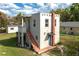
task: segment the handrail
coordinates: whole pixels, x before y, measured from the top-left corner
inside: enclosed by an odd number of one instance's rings
[[[31,42],[32,40],[32,43],[36,45],[38,48],[39,46],[37,42],[36,42],[31,32],[30,31],[28,32]]]

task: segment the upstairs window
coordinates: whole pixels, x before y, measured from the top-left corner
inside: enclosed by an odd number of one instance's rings
[[[33,20],[33,25],[35,28],[36,24],[36,20]]]
[[[48,27],[48,19],[45,19],[45,27]]]

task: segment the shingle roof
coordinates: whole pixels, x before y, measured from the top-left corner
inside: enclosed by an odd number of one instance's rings
[[[62,22],[61,21],[60,26],[65,27],[79,27],[79,22]]]

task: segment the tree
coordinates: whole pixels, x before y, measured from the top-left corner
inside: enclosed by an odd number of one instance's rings
[[[22,17],[25,23],[26,22],[26,18],[28,17],[24,16],[24,14],[20,13],[18,14],[16,15],[18,16],[13,17],[14,21],[14,23],[18,24],[18,25],[22,23]]]
[[[6,27],[8,22],[8,20],[6,19],[8,19],[6,14],[5,14],[2,12],[0,12],[0,27]]]
[[[7,15],[2,12],[0,12],[0,32],[6,32],[7,24],[8,24],[8,20]]]
[[[79,3],[73,3],[70,8],[71,16],[72,14],[71,20],[74,21],[79,21]]]
[[[60,14],[61,18],[60,16],[61,21],[79,21],[79,3],[73,3],[70,7],[63,9],[58,9],[52,12],[54,12]]]

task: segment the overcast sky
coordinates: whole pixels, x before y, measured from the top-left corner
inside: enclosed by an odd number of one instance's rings
[[[16,15],[20,12],[21,12],[28,15],[29,14],[31,14],[39,12],[49,12],[53,9],[54,10],[58,8],[65,8],[70,6],[72,4],[68,3],[0,3],[0,11],[1,11],[11,16],[15,16]]]

